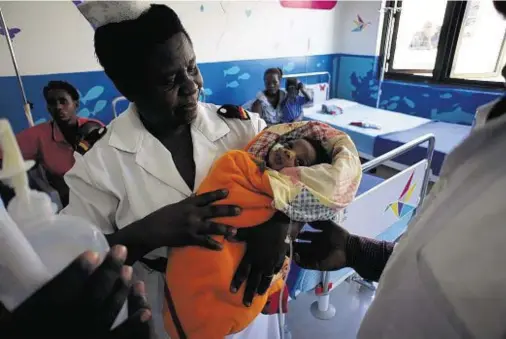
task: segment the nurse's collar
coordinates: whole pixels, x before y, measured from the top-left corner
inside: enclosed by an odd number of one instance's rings
[[[145,139],[153,136],[146,130],[139,117],[136,106],[132,102],[127,110],[112,122],[109,128],[110,134],[109,141],[109,145],[122,151],[130,153],[137,153],[140,149]],[[210,105],[199,103],[199,112],[195,120],[192,124],[192,135],[201,136],[213,143],[226,136],[231,131],[228,125],[216,113],[216,106]]]

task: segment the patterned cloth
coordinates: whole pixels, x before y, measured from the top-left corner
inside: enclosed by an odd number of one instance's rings
[[[260,102],[262,109],[261,117],[263,118],[268,125],[279,124],[282,120],[283,113],[282,110],[282,104],[286,96],[286,92],[280,88],[280,96],[278,104],[276,107],[273,107],[265,95],[262,91],[257,94],[256,99]]]
[[[288,123],[269,127],[252,140],[246,149],[251,154],[260,159],[265,159],[272,146],[293,139],[308,138],[320,141],[322,145],[332,156],[333,164],[321,164],[308,167],[301,167],[285,168],[279,172],[267,169],[272,190],[274,195],[274,208],[284,213],[291,219],[296,221],[307,222],[332,219],[336,214],[353,200],[361,179],[361,166],[357,150],[348,135],[323,123],[313,121],[305,122]]]
[[[288,123],[293,122],[298,120],[302,120],[303,112],[303,106],[311,102],[311,100],[301,95],[297,95],[294,97],[287,96],[282,104],[282,123]]]

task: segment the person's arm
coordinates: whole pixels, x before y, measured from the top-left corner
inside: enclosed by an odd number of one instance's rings
[[[367,280],[378,281],[393,251],[395,243],[390,242],[380,241],[364,237],[360,237],[355,235],[350,235],[346,245],[346,266],[352,268],[362,277]]]
[[[299,235],[298,239],[306,242],[294,242],[295,260],[302,268],[324,271],[333,271],[348,267],[352,268],[366,280],[378,281],[388,260],[394,249],[394,243],[376,240],[349,234],[345,229],[330,221],[311,222],[311,226],[322,232],[304,232]]]
[[[305,100],[304,104],[305,103],[311,102],[313,99],[311,94],[306,88],[303,84],[304,83],[299,83],[299,88],[300,94],[301,92]]]
[[[128,265],[132,265],[157,247],[156,245],[150,245],[150,239],[145,237],[146,233],[145,231],[151,224],[149,219],[151,215],[149,215],[144,218],[132,223],[125,227],[111,234],[105,235],[110,247],[117,245],[124,245],[129,249],[128,257],[125,263]]]
[[[260,100],[256,100],[253,104],[251,108],[251,111],[257,113],[262,117],[263,117],[262,112],[263,114],[262,107]]]
[[[220,250],[223,246],[210,235],[230,236],[235,235],[235,230],[228,226],[212,222],[211,219],[236,216],[240,213],[240,209],[236,206],[225,205],[213,206],[215,202],[223,199],[228,195],[227,191],[221,190],[190,197],[176,203],[167,205],[134,222],[118,229],[115,223],[117,210],[120,202],[118,198],[112,191],[113,183],[105,181],[106,172],[91,173],[84,158],[76,154],[76,165],[64,176],[70,191],[69,204],[61,213],[83,217],[101,229],[106,236],[110,246],[120,244],[129,247],[129,255],[126,263],[130,264],[136,262],[146,254],[160,247],[200,246],[213,250]],[[92,178],[102,181],[96,183]]]

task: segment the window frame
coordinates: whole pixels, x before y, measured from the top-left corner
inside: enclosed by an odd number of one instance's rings
[[[455,58],[455,53],[458,49],[459,43],[459,36],[465,16],[468,1],[461,0],[457,1],[449,0],[447,4],[443,21],[441,28],[436,58],[432,76],[430,76],[431,71],[423,70],[417,70],[391,69],[394,61],[395,55],[397,35],[399,29],[400,15],[402,15],[402,10],[395,11],[392,16],[392,21],[394,19],[390,50],[386,50],[386,41],[388,32],[389,20],[389,15],[385,14],[381,40],[380,59],[387,58],[385,66],[386,70],[384,74],[384,79],[432,84],[461,86],[494,89],[505,89],[505,82],[499,82],[479,80],[474,80],[451,77],[453,62]],[[396,2],[398,8],[402,8],[402,0],[386,0],[386,7],[394,7]],[[499,57],[498,63],[506,61],[504,54]],[[414,71],[418,73],[428,73],[429,75],[412,74]],[[504,40],[502,44],[506,44]]]

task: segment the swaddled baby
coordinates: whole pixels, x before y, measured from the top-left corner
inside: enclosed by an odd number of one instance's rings
[[[352,201],[361,177],[360,161],[354,145],[346,134],[321,123],[309,122],[294,123],[269,127],[254,138],[244,151],[239,150],[227,152],[217,160],[197,191],[200,194],[221,189],[228,189],[228,197],[216,204],[234,205],[241,206],[242,214],[236,217],[217,218],[213,221],[239,228],[253,227],[265,223],[278,211],[287,215],[291,220],[303,222],[328,219]],[[282,274],[275,275],[266,294],[255,296],[250,307],[243,306],[244,284],[238,293],[230,293],[230,284],[246,249],[246,243],[230,242],[216,235],[216,240],[223,244],[223,249],[218,252],[196,247],[176,248],[169,255],[166,277],[171,299],[165,314],[165,326],[171,338],[185,337],[191,339],[223,339],[226,335],[239,332],[249,325],[263,309],[269,296],[279,291],[282,286]]]

